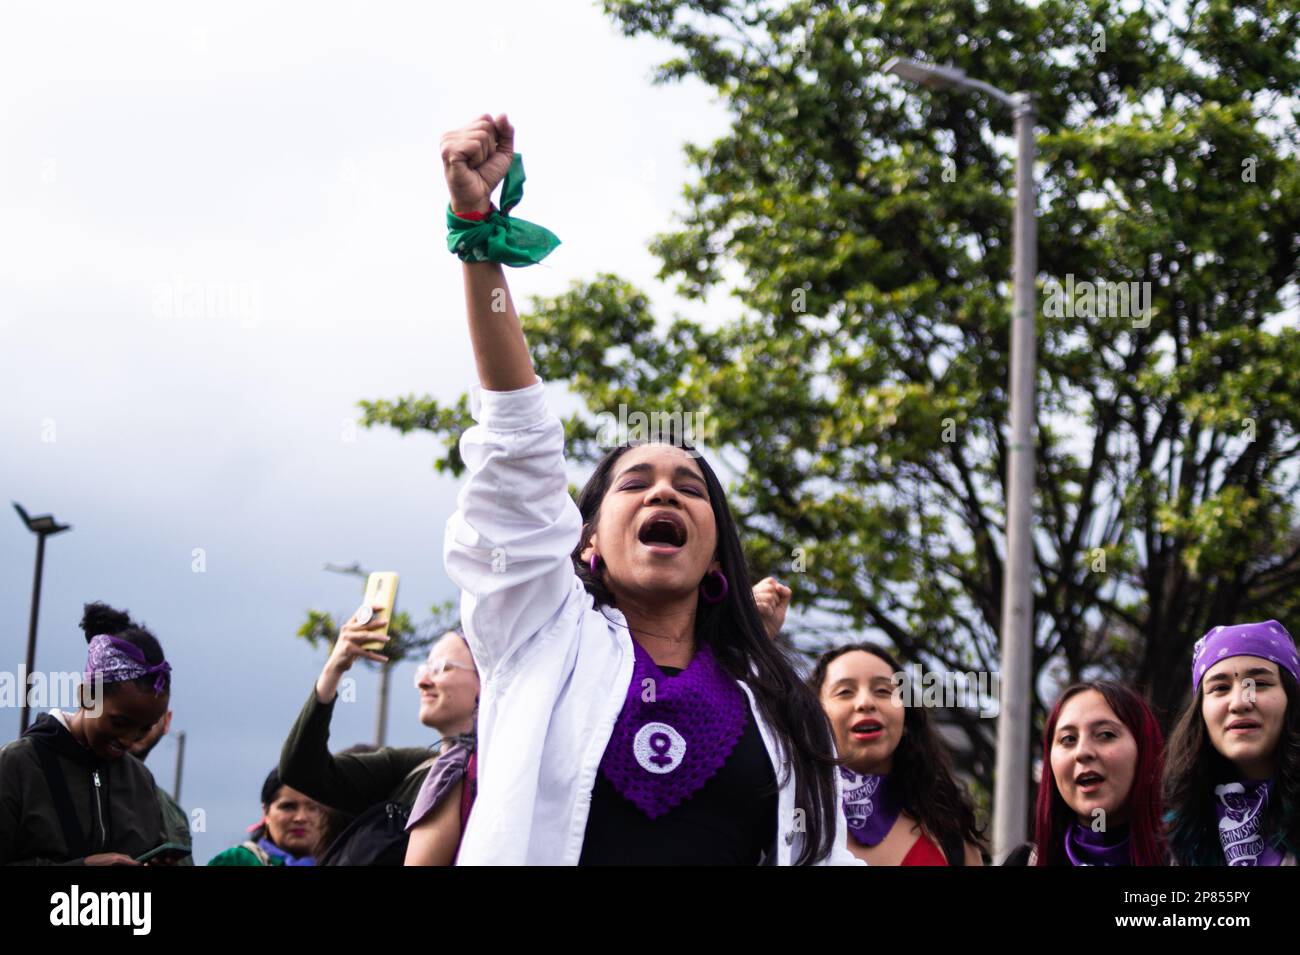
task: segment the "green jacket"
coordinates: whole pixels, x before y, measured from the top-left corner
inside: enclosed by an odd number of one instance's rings
[[[229,848],[221,852],[207,863],[208,866],[284,866],[283,860],[268,854],[253,842],[249,841],[239,846]]]
[[[43,713],[20,738],[0,748],[0,865],[80,865],[87,855],[116,852],[137,858],[168,839],[154,779],[146,766],[129,753],[113,761],[103,761],[79,744],[57,718]],[[80,830],[73,837],[75,844],[70,846],[37,748],[42,746],[62,770],[72,813]]]
[[[358,815],[374,805],[396,800],[412,807],[435,756],[428,747],[384,747],[374,752],[332,755],[328,749],[329,729],[334,703],[323,704],[318,701],[314,685],[308,699],[284,744],[279,765],[279,773],[283,783],[336,810]]]

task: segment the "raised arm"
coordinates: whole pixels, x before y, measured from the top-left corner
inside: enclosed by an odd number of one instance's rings
[[[501,265],[496,262],[465,262],[462,267],[470,333],[480,385],[488,391],[516,391],[532,385],[536,377],[523,332]],[[440,144],[453,213],[487,213],[491,208],[490,194],[506,175],[514,157],[514,130],[504,113],[494,120],[486,114],[466,126],[444,134]]]
[[[480,386],[473,391],[475,424],[459,442],[469,475],[458,496],[458,510],[448,522],[444,554],[448,575],[462,590],[462,621],[465,635],[484,682],[496,678],[569,599],[582,594],[569,557],[581,533],[581,519],[567,489],[563,426],[548,410],[500,264],[494,261],[467,261],[462,265],[469,329]],[[453,214],[489,213],[491,191],[506,177],[515,160],[513,129],[503,113],[494,120],[486,115],[442,137],[442,154]],[[507,180],[503,195],[511,191],[513,180]],[[518,201],[518,192],[502,202]]]

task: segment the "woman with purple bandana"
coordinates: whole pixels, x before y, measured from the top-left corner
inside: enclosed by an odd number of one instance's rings
[[[208,862],[208,866],[313,866],[324,845],[330,810],[304,794],[283,784],[277,769],[272,769],[266,778],[261,791],[262,819],[249,829],[250,837],[240,845],[224,850]]]
[[[1162,833],[1160,793],[1163,737],[1154,714],[1139,693],[1114,681],[1077,682],[1064,689],[1049,713],[1043,735],[1042,773],[1036,802],[1034,841],[1012,851],[1003,865],[1108,867],[1119,866],[1167,866],[1169,853]]]
[[[481,680],[477,798],[460,846],[457,864],[802,864],[853,860],[844,849],[832,739],[825,716],[783,652],[769,639],[757,608],[736,527],[717,476],[683,434],[646,442],[624,434],[598,465],[575,505],[569,494],[562,424],[549,409],[500,265],[489,245],[482,258],[463,258],[462,271],[480,387],[470,391],[476,425],[463,434],[459,447],[469,475],[445,534],[447,572],[463,591],[462,622]],[[489,196],[504,178],[503,209],[518,202],[513,129],[504,115],[483,117],[442,137],[444,168],[456,221],[478,215],[485,230],[506,229]]]
[[[835,647],[819,657],[809,680],[831,722],[839,752],[846,763],[840,768],[848,851],[871,865],[930,866],[983,865],[983,841],[970,799],[952,773],[946,748],[925,709],[921,705],[904,706],[897,679],[905,672],[897,660],[880,647],[865,643]]]
[[[166,842],[163,818],[152,775],[129,751],[168,710],[171,668],[156,637],[141,625],[114,626],[111,635],[100,628],[105,612],[117,613],[101,604],[86,604],[82,626],[90,638],[78,710],[68,713],[56,709],[40,716],[21,738],[0,749],[0,864],[65,865],[137,865],[136,859]]]
[[[1194,645],[1192,666],[1193,697],[1171,735],[1165,771],[1165,798],[1172,851],[1179,865],[1295,866],[1300,836],[1300,660],[1292,637],[1278,621],[1214,627]]]
[[[424,779],[405,827],[411,834],[404,862],[409,866],[443,866],[453,864],[469,809],[473,804],[475,785],[475,721],[480,685],[473,658],[463,635],[451,630],[431,649],[428,661],[416,671],[416,683],[440,720],[443,735],[437,759]]]

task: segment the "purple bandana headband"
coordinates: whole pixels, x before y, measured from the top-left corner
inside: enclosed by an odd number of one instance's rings
[[[126,640],[105,634],[93,636],[89,644],[87,662],[84,676],[85,682],[89,683],[99,676],[104,684],[128,681],[155,674],[154,693],[161,696],[166,687],[166,676],[171,670],[170,664],[164,660],[157,664],[149,665],[142,649]]]
[[[1269,660],[1288,670],[1300,682],[1300,661],[1294,641],[1285,628],[1276,619],[1263,622],[1215,627],[1195,643],[1193,650],[1192,676],[1194,691],[1198,688],[1207,670],[1221,660],[1229,657],[1245,655],[1258,657]]]

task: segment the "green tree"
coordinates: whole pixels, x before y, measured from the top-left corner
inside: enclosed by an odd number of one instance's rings
[[[1039,108],[1039,386],[1035,558],[1036,672],[1040,688],[1083,675],[1112,674],[1146,688],[1166,721],[1186,696],[1191,645],[1211,624],[1288,615],[1297,606],[1300,548],[1293,511],[1300,410],[1300,335],[1284,317],[1300,254],[1300,170],[1295,151],[1300,6],[1290,1],[1143,3],[984,0],[756,3],[606,0],[603,8],[625,34],[660,37],[681,53],[656,70],[656,83],[695,77],[716,91],[731,112],[730,130],[710,145],[686,147],[698,178],[685,189],[681,226],[650,245],[681,296],[723,309],[718,290],[737,302],[724,321],[656,320],[646,296],[615,275],[599,274],[550,299],[534,299],[524,320],[540,376],[567,384],[593,414],[627,408],[707,413],[709,450],[736,476],[729,491],[755,571],[789,578],[805,621],[826,621],[802,635],[810,647],[848,628],[888,638],[906,657],[936,668],[997,670],[1003,564],[1013,166],[1008,111],[978,95],[908,88],[880,71],[893,55],[953,64],[1004,89],[1031,90]],[[467,406],[411,397],[362,403],[365,424],[432,431],[445,443],[439,469],[461,472],[455,441],[470,422]],[[1116,300],[1062,302],[1046,294],[1070,281],[1149,288],[1149,312],[1125,314]],[[992,774],[993,727],[970,711],[957,711],[985,784]],[[567,419],[571,457],[591,461],[603,449],[590,413]]]

